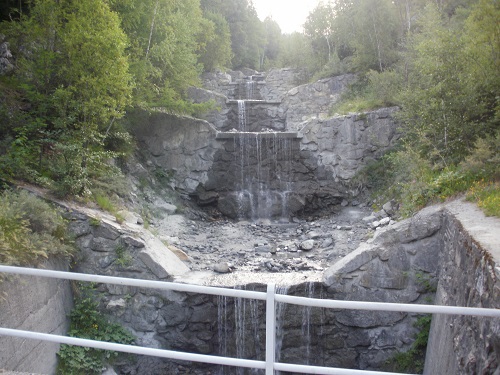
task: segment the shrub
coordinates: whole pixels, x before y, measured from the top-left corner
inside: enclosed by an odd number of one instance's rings
[[[70,328],[68,335],[72,337],[76,337],[101,341],[125,344],[132,344],[135,339],[133,335],[122,326],[109,320],[98,311],[98,303],[94,300],[93,291],[93,287],[80,283],[77,288],[80,295],[70,315]],[[100,374],[105,364],[110,362],[119,355],[117,352],[63,344],[58,353],[59,360],[57,373],[60,375],[85,375]]]
[[[409,373],[422,373],[424,367],[426,350],[429,337],[432,315],[424,315],[417,319],[414,325],[415,327],[420,328],[410,349],[406,352],[397,353],[392,359],[388,361],[389,370],[394,370],[398,372]]]
[[[17,265],[36,265],[50,256],[60,256],[69,257],[74,253],[75,249],[71,244],[66,234],[66,224],[59,211],[55,209],[47,203],[31,194],[24,191],[18,192],[6,190],[0,197],[0,262],[4,264]]]

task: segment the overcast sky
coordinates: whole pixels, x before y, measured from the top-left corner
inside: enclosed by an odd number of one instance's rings
[[[280,26],[282,33],[290,33],[296,31],[302,31],[301,27],[309,14],[321,0],[253,0],[253,3],[260,19],[264,20],[267,16],[271,16]]]

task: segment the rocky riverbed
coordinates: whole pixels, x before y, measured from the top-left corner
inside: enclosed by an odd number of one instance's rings
[[[244,280],[245,284],[253,281],[260,282],[292,283],[299,281],[320,281],[323,270],[358,247],[360,243],[370,238],[378,221],[388,215],[383,211],[375,215],[367,206],[357,205],[349,205],[342,208],[338,213],[312,220],[294,219],[289,223],[257,222],[233,222],[226,220],[190,220],[182,215],[170,215],[157,222],[151,230],[173,251],[185,262],[192,271],[186,281],[195,282],[197,278],[203,279],[203,284],[218,285],[239,284],[238,280]]]

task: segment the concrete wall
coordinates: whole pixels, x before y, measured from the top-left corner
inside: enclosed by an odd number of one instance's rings
[[[491,308],[500,309],[500,219],[486,217],[474,204],[458,201],[447,206],[443,229],[444,246],[441,255],[437,293],[435,303],[444,305]],[[458,375],[483,374],[500,374],[500,319],[456,316],[433,315],[424,374]]]
[[[72,293],[69,281],[37,277],[10,275],[0,283],[0,292],[2,296],[0,300],[0,327],[63,335],[66,334],[69,322],[68,317],[72,307]],[[31,372],[39,374],[54,374],[56,370],[57,360],[56,354],[59,349],[59,344],[47,342],[4,336],[0,336],[0,368],[23,372]],[[67,261],[52,260],[46,263],[42,268],[66,271],[69,267]]]

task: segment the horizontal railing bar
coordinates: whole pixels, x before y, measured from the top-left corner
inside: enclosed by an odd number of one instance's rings
[[[402,375],[401,373],[385,372],[365,370],[358,370],[338,368],[330,368],[315,366],[306,365],[302,365],[283,363],[275,363],[274,369],[280,371],[284,371],[305,374],[332,375]]]
[[[121,344],[112,343],[51,334],[42,333],[4,328],[0,328],[0,335],[19,337],[29,339],[40,340],[64,344],[80,346],[121,352],[133,354],[154,356],[164,358],[222,365],[261,369],[265,369],[265,362],[253,360],[225,357],[180,352],[168,350]]]
[[[104,283],[149,288],[206,294],[262,300],[266,300],[266,293],[262,292],[205,286],[159,281],[126,278],[57,271],[0,265],[0,272],[81,281]],[[496,309],[432,305],[407,304],[374,302],[317,299],[306,297],[299,297],[280,294],[276,294],[275,301],[304,306],[345,309],[425,313],[449,314],[454,315],[471,315],[487,317],[500,317],[500,309]]]
[[[10,336],[58,343],[120,352],[141,355],[146,355],[164,358],[229,366],[261,369],[265,369],[265,361],[260,361],[236,358],[215,356],[180,352],[162,349],[149,348],[138,346],[112,343],[100,341],[51,334],[4,328],[0,328],[0,335]],[[401,375],[396,373],[345,369],[283,363],[274,363],[275,370],[306,374],[339,375]]]
[[[445,314],[456,315],[468,315],[488,317],[495,317],[500,318],[500,309],[477,308],[471,307],[463,307],[436,305],[402,304],[398,303],[369,302],[361,301],[330,300],[277,294],[275,297],[276,302],[282,302],[290,304],[305,306],[329,308],[362,310],[385,311],[425,313]]]
[[[110,284],[149,288],[206,294],[251,299],[266,300],[266,292],[249,291],[238,289],[233,289],[196,285],[176,283],[171,282],[126,278],[87,274],[59,271],[37,269],[9,266],[4,266],[0,265],[0,272],[52,278]]]

